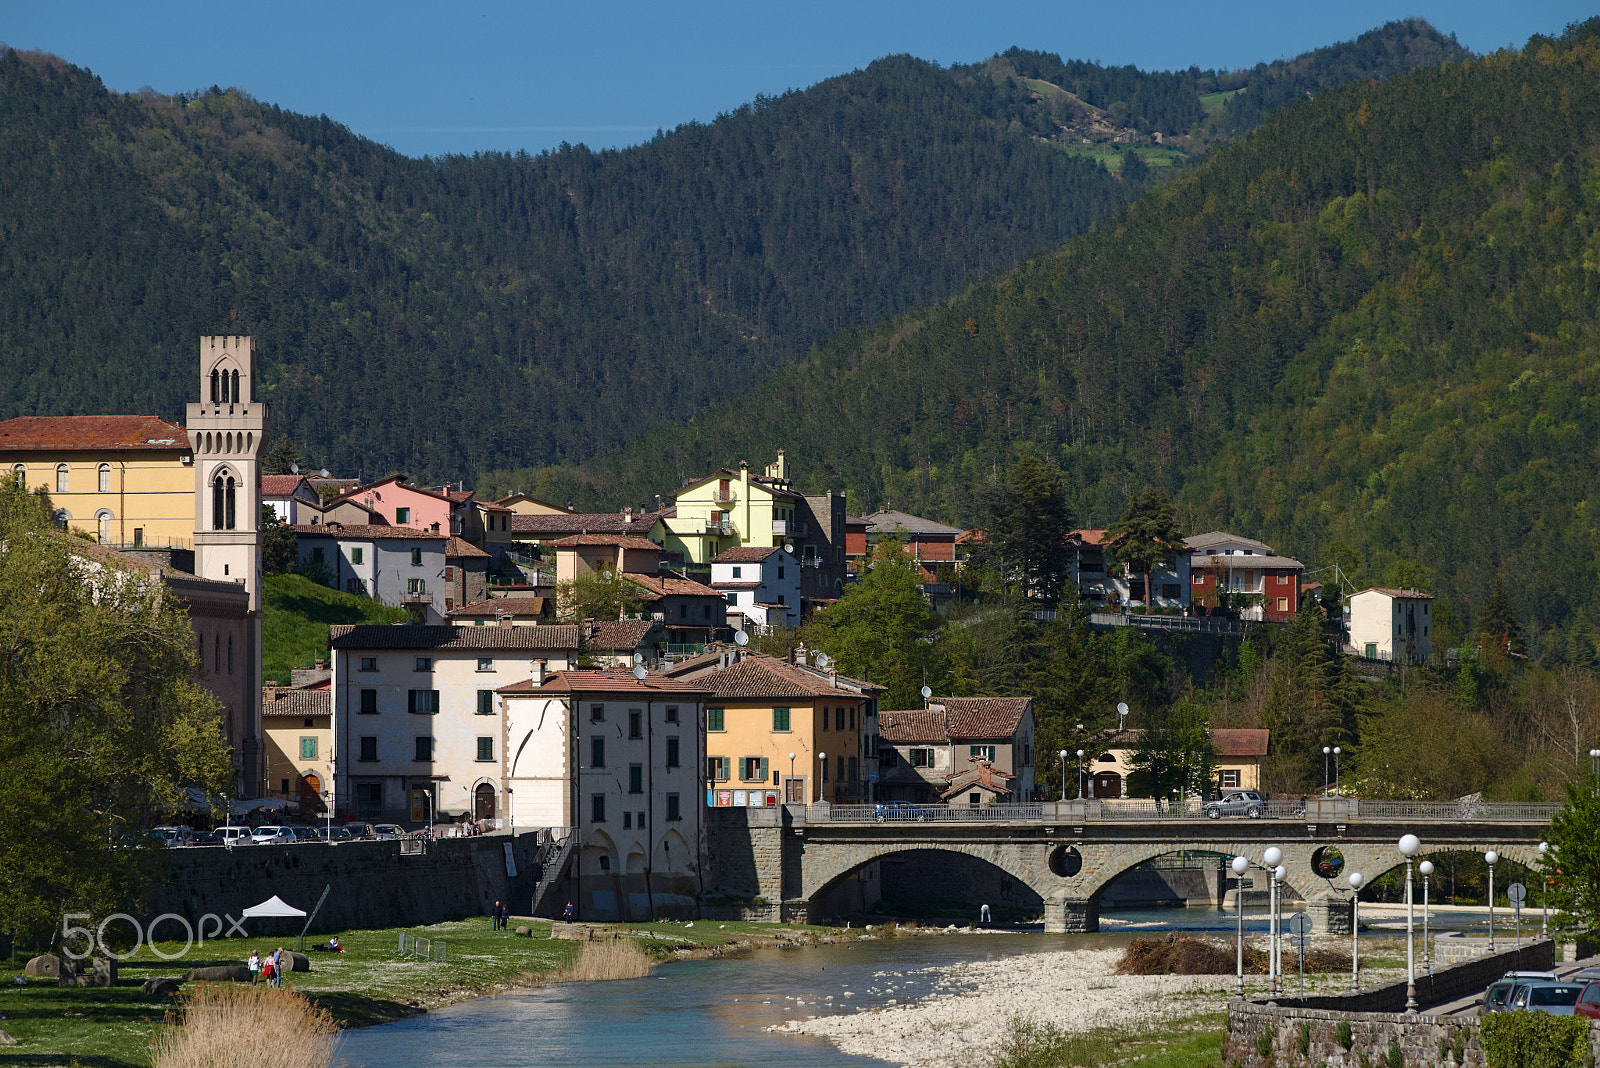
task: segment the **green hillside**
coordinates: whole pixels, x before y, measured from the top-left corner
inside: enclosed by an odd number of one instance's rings
[[[291,668],[310,668],[316,660],[328,659],[329,625],[406,622],[409,617],[405,610],[380,604],[367,598],[345,593],[319,585],[298,574],[280,574],[265,576],[263,590],[263,680],[288,685]]]
[[[1316,565],[1338,561],[1363,581],[1434,587],[1469,617],[1500,579],[1540,656],[1592,659],[1600,605],[1594,483],[1600,410],[1592,389],[1600,330],[1600,21],[1561,38],[1376,84],[1349,84],[1275,113],[1257,130],[1064,247],[933,307],[843,334],[763,387],[591,466],[586,477],[638,499],[662,474],[788,450],[803,486],[847,489],[853,511],[885,504],[962,523],[974,519],[973,495],[1024,446],[1054,460],[1066,474],[1076,521],[1105,526],[1146,482],[1171,491],[1189,529],[1230,526]]]
[[[1160,115],[1202,114],[1196,95],[1222,76],[1148,74],[1026,53],[1044,77],[1075,77],[1072,94],[1016,70],[1023,53],[951,69],[901,56],[659,135],[635,149],[412,160],[355,136],[330,118],[297,115],[222,88],[176,97],[108,93],[93,74],[49,56],[0,50],[0,378],[0,416],[129,411],[179,418],[193,390],[193,346],[198,335],[236,331],[257,337],[276,430],[295,439],[309,462],[371,477],[402,468],[420,479],[470,479],[485,470],[577,462],[755,384],[841,330],[953,295],[972,277],[1000,272],[1114,212],[1189,151],[1185,131],[1169,124],[1163,149],[1153,143]],[[1350,54],[1401,56],[1398,66],[1447,58],[1459,49],[1422,23],[1393,24],[1305,63],[1359,77],[1383,77]],[[1152,164],[1149,178],[1127,180],[1081,152],[1086,137],[1099,147],[1125,138]]]

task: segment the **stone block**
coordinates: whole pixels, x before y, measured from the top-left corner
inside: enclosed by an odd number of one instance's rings
[[[151,978],[144,981],[141,988],[143,994],[147,996],[168,997],[178,996],[180,989],[178,981],[168,978]]]
[[[214,966],[190,969],[182,978],[186,981],[216,981],[251,982],[251,974],[247,966],[242,965]]]
[[[532,932],[531,928],[525,925],[520,925],[515,928],[515,935],[522,937],[532,937]]]
[[[17,1045],[18,1040],[4,1031],[0,1031],[0,1045],[8,1046]]]

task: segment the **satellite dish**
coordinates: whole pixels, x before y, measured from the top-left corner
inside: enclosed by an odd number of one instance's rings
[[[1125,703],[1119,702],[1117,706],[1117,711],[1120,716],[1126,716],[1129,712],[1129,706]]]
[[[931,688],[925,685],[920,690],[921,695],[925,700],[931,698],[932,694]]]
[[[641,664],[636,664],[633,669],[632,672],[634,678],[641,681],[646,677],[648,673],[645,667]]]
[[[783,547],[784,551],[792,556],[794,552],[794,546],[792,542],[786,542]]]
[[[326,468],[320,469],[320,476],[323,478],[329,478],[329,472]]]
[[[297,475],[299,474],[299,468],[297,463],[292,463],[290,467],[290,473]]]
[[[819,668],[827,668],[831,662],[829,657],[824,653],[819,652],[816,659],[816,663]]]
[[[636,652],[632,658],[634,664],[638,665],[644,662],[643,654]]]
[[[737,630],[734,635],[734,640],[737,645],[741,647],[748,645],[749,639],[747,633],[742,630]]]

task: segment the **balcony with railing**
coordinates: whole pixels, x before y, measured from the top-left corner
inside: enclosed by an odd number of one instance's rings
[[[772,524],[772,531],[775,536],[804,536],[808,534],[809,530],[808,524],[791,520],[783,520],[773,519]]]

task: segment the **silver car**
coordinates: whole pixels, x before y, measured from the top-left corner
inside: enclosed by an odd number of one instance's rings
[[[1254,790],[1237,790],[1228,793],[1218,800],[1207,802],[1204,806],[1204,814],[1211,819],[1218,819],[1225,815],[1232,816],[1242,816],[1253,819],[1259,818],[1266,813],[1268,802],[1264,795]]]

